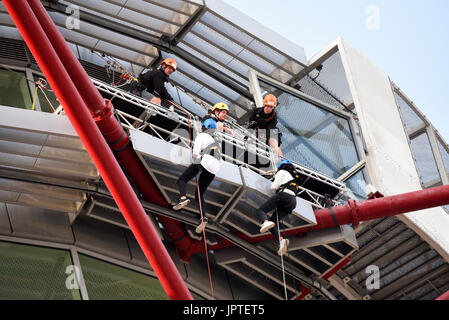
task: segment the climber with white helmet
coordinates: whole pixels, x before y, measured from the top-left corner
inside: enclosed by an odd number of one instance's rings
[[[280,246],[278,252],[279,255],[283,255],[287,251],[287,247],[289,243],[289,239],[284,239],[280,233],[279,227],[275,222],[283,219],[282,218],[292,213],[292,212],[296,207],[296,194],[299,192],[302,181],[302,177],[297,173],[294,166],[290,160],[284,160],[279,163],[271,188],[276,194],[266,201],[256,212],[257,217],[261,223],[261,227],[260,232],[263,233],[269,230],[274,235],[275,239],[279,239]],[[274,211],[270,219],[268,219],[267,214],[274,209]]]

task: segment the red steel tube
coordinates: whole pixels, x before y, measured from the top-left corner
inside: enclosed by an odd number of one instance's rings
[[[64,107],[66,113],[115,200],[165,290],[171,299],[193,299],[184,282],[146,214],[141,204],[101,134],[85,104],[36,17],[28,4],[25,0],[4,0],[3,2],[10,15],[53,89],[58,99]]]
[[[31,8],[55,50],[70,76],[87,106],[94,116],[97,116],[105,110],[105,101],[98,91],[92,83],[84,69],[74,55],[72,51],[41,3],[40,0],[27,0]]]
[[[130,145],[129,139],[121,125],[114,116],[112,104],[107,100],[106,103],[98,91],[95,87],[66,42],[41,4],[39,0],[28,0],[33,11],[38,19],[70,76],[87,105],[103,135],[110,146],[116,153],[117,157],[128,173],[146,200],[163,207],[169,206],[159,189],[155,184],[133,149]],[[193,240],[187,233],[181,222],[161,216],[157,216],[172,240],[173,238],[180,258],[185,262],[189,262],[190,253],[193,249],[202,246],[198,240]]]
[[[290,236],[302,234],[312,231],[331,228],[341,225],[350,224],[356,226],[362,221],[372,220],[391,216],[449,204],[449,185],[440,186],[392,196],[372,199],[363,201],[357,203],[350,199],[348,205],[336,206],[331,209],[319,209],[314,211],[317,225],[310,227],[301,227],[282,232],[283,236]],[[257,243],[275,238],[271,234],[255,237],[249,237],[242,233],[236,233],[235,235],[250,243]],[[217,250],[234,246],[232,242],[222,239],[225,241],[219,241],[219,244],[210,247],[209,250]],[[200,253],[202,249],[198,248],[192,254]]]
[[[440,296],[436,299],[434,300],[449,300],[449,291],[446,292]]]

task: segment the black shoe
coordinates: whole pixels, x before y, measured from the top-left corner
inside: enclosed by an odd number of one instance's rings
[[[182,199],[180,198],[178,202],[173,206],[173,210],[176,210],[177,211],[181,209],[190,203],[190,200],[188,198]]]

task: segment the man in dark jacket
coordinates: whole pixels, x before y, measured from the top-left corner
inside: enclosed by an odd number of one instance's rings
[[[276,126],[277,126],[277,117],[276,113],[275,108],[277,104],[277,100],[275,96],[271,94],[269,94],[264,97],[263,102],[263,107],[256,109],[250,118],[248,128],[256,130],[256,135],[259,139],[266,140],[266,144],[270,146],[275,150],[278,155],[282,157],[283,154],[279,146],[281,145],[281,134]]]
[[[156,104],[161,105],[161,99],[172,101],[173,99],[165,87],[165,82],[168,82],[168,79],[172,73],[176,71],[177,65],[173,58],[168,58],[163,60],[159,69],[147,72],[139,77],[139,83],[133,83],[130,88],[131,93],[141,96],[145,98],[142,94],[142,91],[146,89],[150,95],[148,98],[151,102]]]

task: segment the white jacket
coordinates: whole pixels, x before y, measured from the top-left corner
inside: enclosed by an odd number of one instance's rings
[[[210,145],[215,142],[214,138],[210,135],[206,133],[202,132],[196,138],[194,142],[194,146],[193,151],[194,159],[197,159],[201,157],[201,164],[206,170],[215,175],[220,169],[221,159],[219,160],[212,156],[208,154],[201,155],[202,150],[206,149]]]
[[[294,179],[293,177],[288,171],[284,170],[279,170],[276,174],[273,182],[271,188],[272,191],[275,192],[284,184]],[[290,194],[294,196],[296,196],[294,192],[288,189],[284,189],[283,192]]]

